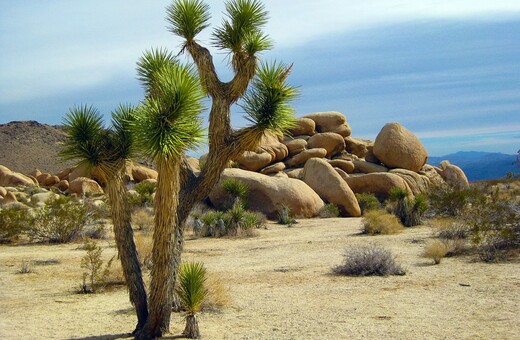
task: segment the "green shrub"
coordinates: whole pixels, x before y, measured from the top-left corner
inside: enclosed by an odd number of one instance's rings
[[[110,273],[110,269],[114,256],[110,259],[104,269],[102,271],[103,261],[101,257],[103,250],[93,241],[86,239],[84,245],[84,249],[86,252],[85,256],[81,260],[81,268],[86,270],[83,274],[83,282],[79,292],[84,293],[94,293],[104,286],[106,279]],[[89,277],[90,284],[90,288],[88,288],[86,281]]]
[[[128,198],[129,202],[132,206],[136,206],[140,207],[153,205],[153,200],[152,196],[156,189],[156,184],[148,181],[143,181],[135,185],[134,189],[139,195],[129,195]]]
[[[278,213],[278,223],[290,226],[294,223],[295,223],[295,219],[294,219],[290,210],[288,206],[283,205]]]
[[[363,214],[368,211],[372,210],[376,210],[380,208],[380,204],[377,198],[374,194],[368,193],[358,193],[354,195],[356,196],[356,197],[362,213]]]
[[[326,204],[320,209],[319,216],[323,218],[330,218],[337,217],[341,214],[340,213],[338,206],[334,204],[330,203],[328,204]]]
[[[231,178],[227,178],[229,179],[224,180],[222,186],[224,191],[228,193],[231,198],[227,205],[226,209],[232,209],[234,205],[239,204],[245,209],[247,208],[248,187],[241,181],[237,179]]]
[[[94,214],[88,209],[87,205],[64,196],[59,196],[48,201],[45,206],[36,210],[34,220],[32,225],[28,227],[27,232],[29,237],[33,240],[41,242],[62,243],[69,242],[82,235],[84,228],[88,225],[100,224]]]
[[[404,228],[397,217],[382,210],[373,210],[366,212],[363,218],[363,233],[371,235],[380,235],[378,234],[386,235],[400,233]]]
[[[463,190],[459,190],[447,185],[438,186],[432,187],[428,194],[429,208],[432,215],[443,216],[459,216],[465,211],[463,210],[480,197],[479,189],[473,188]]]
[[[406,227],[410,227],[422,224],[422,219],[428,208],[428,202],[425,195],[419,194],[413,198],[409,198],[409,193],[407,190],[395,187],[389,192],[389,202],[390,200],[389,210],[400,219],[401,223]]]
[[[5,243],[12,242],[18,240],[21,235],[26,231],[29,226],[33,224],[33,218],[31,214],[29,214],[27,210],[21,209],[17,207],[12,207],[8,208],[0,209],[0,243]]]
[[[347,249],[344,254],[344,260],[342,264],[333,268],[333,272],[340,275],[353,276],[367,276],[376,275],[380,276],[395,275],[404,275],[405,271],[396,263],[390,251],[378,245],[372,244],[370,245],[358,245]]]

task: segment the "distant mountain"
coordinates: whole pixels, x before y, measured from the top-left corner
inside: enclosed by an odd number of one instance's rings
[[[14,171],[24,173],[28,173],[37,168],[43,172],[47,172],[56,173],[66,168],[70,163],[64,163],[59,159],[58,154],[66,137],[63,127],[41,124],[35,121],[15,121],[5,124],[0,124],[0,164],[9,168]]]
[[[471,152],[459,152],[440,157],[429,157],[428,163],[432,165],[438,166],[442,160],[448,160],[449,162],[458,166],[464,171],[469,181],[486,180],[506,177],[507,172],[520,172],[520,170],[513,164],[516,160],[516,155],[511,155],[499,153],[494,153],[470,151]]]

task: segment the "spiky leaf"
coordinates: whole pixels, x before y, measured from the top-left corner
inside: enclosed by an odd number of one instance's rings
[[[188,41],[192,41],[198,33],[210,25],[209,24],[210,14],[208,5],[199,0],[177,0],[167,7],[167,21],[170,23],[169,30],[176,35],[182,37]]]
[[[206,277],[206,270],[202,262],[186,262],[181,265],[179,273],[178,286],[176,289],[177,293],[185,308],[188,314],[193,314],[200,311],[202,305],[207,296],[208,291],[205,287]]]

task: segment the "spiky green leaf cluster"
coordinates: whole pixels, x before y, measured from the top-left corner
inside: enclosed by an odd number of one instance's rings
[[[165,62],[164,53],[146,53],[144,58],[148,61],[141,65],[150,65],[154,70],[143,70],[142,74],[146,74],[151,78],[146,81],[151,89],[147,90],[149,94],[135,112],[134,119],[132,123],[137,145],[143,154],[153,159],[176,157],[188,150],[197,147],[202,140],[203,136],[202,122],[198,115],[204,110],[202,103],[203,94],[200,83],[192,66],[180,65],[177,61]],[[158,64],[162,64],[162,68],[154,69]]]
[[[182,37],[188,41],[192,41],[198,33],[199,33],[204,29],[209,26],[210,13],[209,12],[209,6],[200,0],[177,0],[167,7],[167,21],[170,23],[169,30],[176,35]]]
[[[268,19],[268,14],[261,2],[257,0],[230,0],[226,4],[227,19],[224,19],[221,27],[215,29],[213,36],[214,45],[218,48],[228,50],[233,53],[247,53],[251,56],[260,51],[268,49],[272,47],[272,41],[262,32],[262,28],[266,23]]]
[[[82,105],[71,108],[64,120],[65,132],[69,135],[59,156],[66,160],[76,160],[78,165],[90,168],[96,167],[100,173],[108,177],[113,175],[120,169],[123,162],[129,159],[133,156],[133,138],[130,129],[130,123],[132,115],[133,107],[128,105],[120,105],[112,114],[112,127],[108,129],[103,128],[102,120],[102,116],[97,109],[91,106]]]
[[[279,63],[274,62],[270,64],[265,63],[260,66],[250,88],[243,98],[243,103],[240,105],[247,115],[245,118],[254,124],[257,129],[262,130],[268,130],[278,135],[281,135],[295,125],[294,109],[289,103],[296,97],[298,93],[296,88],[286,83],[291,68]]]
[[[155,83],[156,75],[165,67],[177,63],[175,56],[165,48],[159,48],[145,51],[142,57],[138,60],[137,65],[138,80],[139,80],[145,89],[147,97],[155,90],[153,84]]]
[[[200,311],[202,305],[208,294],[208,290],[205,288],[206,276],[206,270],[202,262],[186,262],[181,265],[179,273],[178,287],[176,289],[177,293],[185,308],[188,314],[193,314]]]

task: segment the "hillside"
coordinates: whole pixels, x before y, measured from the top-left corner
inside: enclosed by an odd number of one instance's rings
[[[23,173],[28,173],[36,168],[40,169],[43,172],[50,172],[55,173],[60,171],[69,165],[60,161],[58,155],[60,148],[66,137],[62,127],[43,124],[33,121],[14,121],[6,124],[0,124],[0,165],[6,166],[12,170]]]
[[[486,180],[505,177],[508,172],[520,172],[520,170],[513,164],[516,159],[516,155],[511,155],[499,153],[477,152],[472,151],[468,152],[459,152],[439,157],[430,157],[428,162],[429,164],[438,166],[442,160],[447,160],[463,169],[469,181]]]

